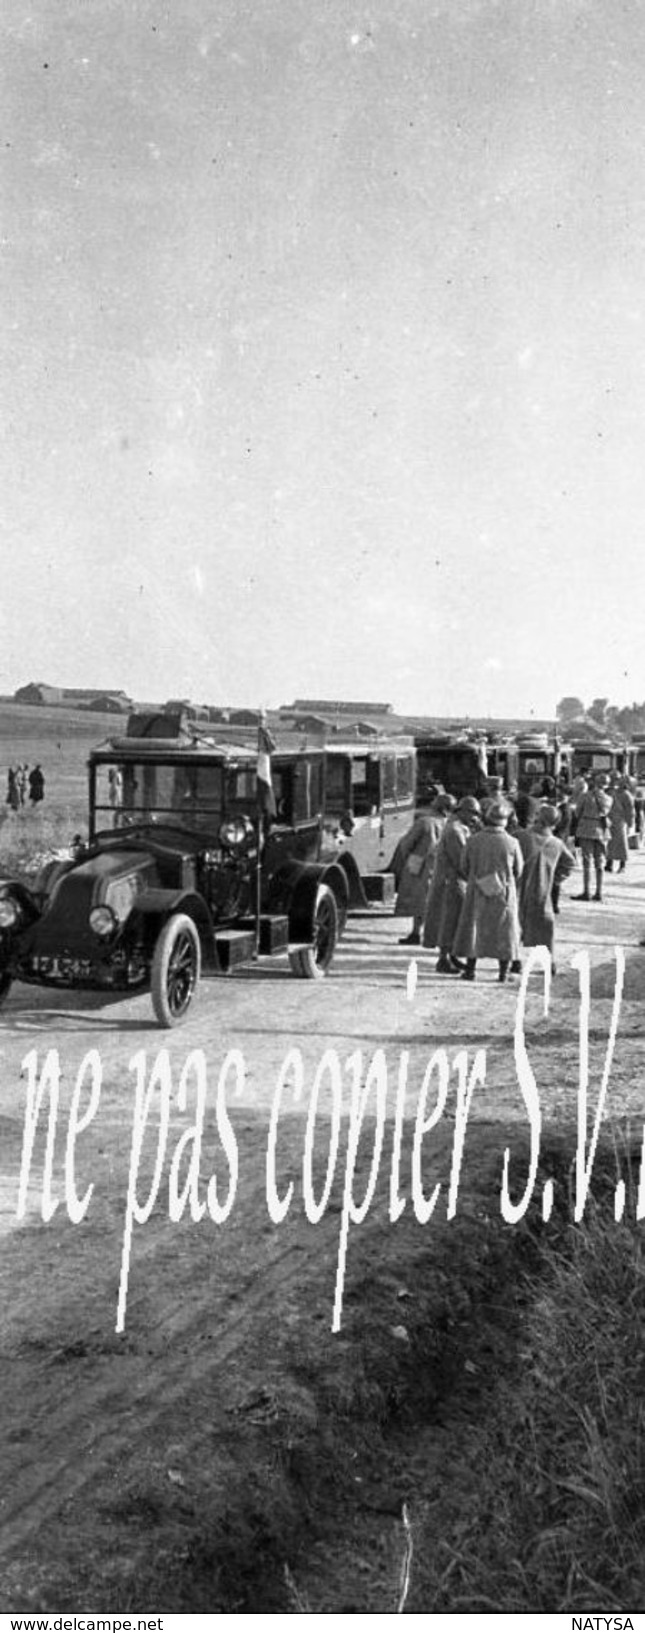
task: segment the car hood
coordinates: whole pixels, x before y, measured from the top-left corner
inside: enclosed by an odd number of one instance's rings
[[[89,927],[89,914],[94,907],[106,904],[112,908],[120,924],[126,921],[140,893],[158,881],[158,871],[154,857],[135,850],[124,850],[117,853],[100,853],[78,864],[63,875],[55,885],[42,917],[29,932],[29,950],[53,953],[65,949],[87,956],[100,950],[101,943]]]

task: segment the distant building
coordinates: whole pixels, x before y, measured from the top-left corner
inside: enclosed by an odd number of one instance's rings
[[[332,717],[338,714],[348,715],[363,719],[367,717],[391,714],[393,706],[389,703],[357,701],[297,699],[292,706],[284,706],[280,713],[298,714],[305,713],[328,717]]]
[[[243,710],[232,710],[229,715],[229,724],[239,726],[247,725],[248,726],[258,725],[261,718],[259,710]]]
[[[174,717],[178,716],[184,721],[189,721],[195,723],[209,723],[210,719],[209,708],[205,705],[197,705],[186,699],[170,699],[163,706],[163,712]]]
[[[324,733],[328,730],[328,722],[319,715],[312,713],[303,713],[292,716],[293,722],[297,729],[305,732]]]
[[[553,733],[556,724],[554,719],[545,719],[534,717],[498,717],[486,716],[418,717],[404,717],[413,720],[415,729],[437,729],[453,735],[457,730],[471,732],[476,731],[489,736],[493,734],[504,736],[535,733],[545,731]]]
[[[109,713],[126,714],[130,712],[131,704],[129,700],[122,695],[108,694],[99,694],[87,702],[78,702],[78,707],[97,712]]]
[[[370,721],[356,720],[334,722],[331,728],[332,737],[340,737],[345,740],[378,737],[382,734],[378,725]]]
[[[103,712],[126,712],[134,706],[131,700],[122,689],[59,688],[43,683],[29,683],[14,692],[13,699],[16,703],[39,705],[55,705],[69,708],[90,709]]]
[[[30,683],[17,689],[13,695],[13,700],[18,703],[33,705],[57,704],[61,702],[63,698],[62,690],[44,683]]]
[[[106,699],[110,699],[115,708],[107,712],[116,712],[116,707],[123,711],[133,708],[133,702],[122,689],[97,688],[62,688],[61,701],[69,707],[94,708],[99,708]]]

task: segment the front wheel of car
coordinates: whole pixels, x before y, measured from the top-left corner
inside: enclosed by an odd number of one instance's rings
[[[318,890],[314,913],[313,942],[311,947],[301,948],[289,954],[289,960],[292,973],[300,978],[311,979],[321,979],[326,973],[332,962],[339,936],[339,917],[336,899],[329,886],[322,884]]]
[[[156,1018],[161,1026],[168,1028],[178,1026],[186,1016],[199,981],[201,968],[201,950],[198,932],[192,919],[186,915],[176,914],[168,920],[159,934],[153,956],[151,975],[151,997]]]

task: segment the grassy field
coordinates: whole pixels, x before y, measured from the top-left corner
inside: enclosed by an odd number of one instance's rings
[[[3,703],[0,707],[0,870],[6,874],[25,864],[29,857],[65,847],[76,832],[87,833],[87,762],[90,750],[111,735],[124,732],[122,717],[86,711]],[[8,767],[26,762],[30,769],[37,763],[41,765],[45,779],[45,796],[42,805],[34,808],[29,805],[14,813],[6,803]]]

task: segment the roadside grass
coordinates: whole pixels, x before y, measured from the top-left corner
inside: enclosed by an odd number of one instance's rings
[[[645,1586],[645,1353],[645,1268],[641,1229],[635,1221],[635,1149],[606,1140],[594,1166],[594,1194],[579,1225],[563,1219],[558,1240],[540,1243],[536,1267],[525,1283],[519,1344],[513,1365],[502,1373],[491,1410],[473,1429],[468,1446],[472,1485],[461,1484],[451,1515],[444,1510],[451,1486],[442,1494],[442,1523],[427,1524],[412,1607],[426,1610],[575,1613],[597,1611],[615,1614],[641,1608]],[[621,1170],[627,1181],[629,1222],[616,1223],[612,1213],[616,1181]],[[551,1152],[550,1172],[562,1164],[562,1153]]]
[[[373,1217],[354,1243],[342,1331],[333,1337],[322,1327],[320,1298],[294,1307],[276,1343],[258,1334],[257,1377],[225,1449],[231,1466],[224,1511],[198,1515],[180,1552],[149,1550],[138,1576],[134,1608],[163,1603],[168,1609],[279,1610],[287,1613],[396,1610],[406,1548],[409,1553],[406,1611],[624,1612],[641,1605],[645,1583],[645,1450],[644,1261],[634,1204],[634,1149],[604,1141],[595,1158],[592,1199],[580,1224],[573,1224],[569,1185],[575,1131],[548,1138],[543,1145],[540,1177],[555,1176],[559,1204],[547,1227],[533,1204],[521,1224],[510,1228],[492,1214],[490,1184],[501,1131],[496,1130],[479,1129],[461,1216],[428,1236],[408,1219],[393,1228]],[[628,1177],[629,1220],[616,1225],[612,1207],[617,1170]]]

